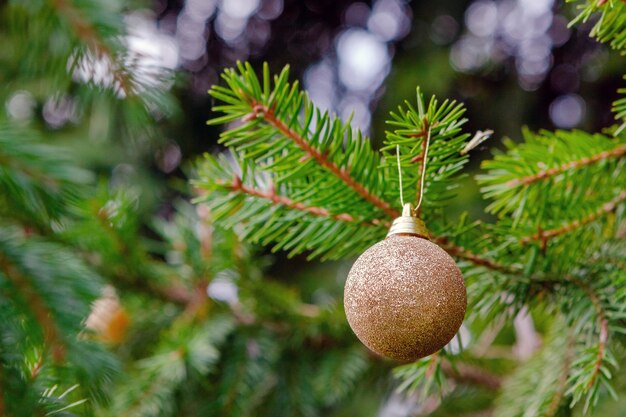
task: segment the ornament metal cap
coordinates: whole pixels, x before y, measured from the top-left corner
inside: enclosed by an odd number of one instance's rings
[[[402,215],[394,220],[386,237],[399,234],[416,236],[422,238],[429,239],[429,234],[423,221],[415,216],[415,212],[411,203],[406,203],[403,207]]]

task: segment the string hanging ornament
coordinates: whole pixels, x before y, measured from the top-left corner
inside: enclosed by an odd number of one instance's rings
[[[356,261],[349,272],[344,291],[344,303],[347,319],[353,331],[363,344],[376,353],[400,361],[413,361],[437,352],[450,342],[462,324],[466,312],[467,296],[462,274],[452,257],[440,247],[429,240],[429,234],[423,221],[416,216],[422,202],[430,137],[430,129],[427,134],[423,162],[419,200],[415,208],[409,203],[404,204],[399,146],[397,152],[401,203],[403,207],[402,215],[394,220],[386,238],[366,250]]]

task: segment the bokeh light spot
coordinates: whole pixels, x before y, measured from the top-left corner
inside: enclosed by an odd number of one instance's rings
[[[7,100],[5,105],[8,115],[13,119],[19,121],[26,121],[33,118],[35,109],[36,101],[32,94],[25,90],[21,90],[16,92]]]
[[[549,114],[551,119],[555,126],[562,128],[572,128],[580,124],[585,114],[586,107],[583,99],[579,96],[575,94],[568,94],[557,97],[550,105]]]
[[[350,29],[340,35],[337,46],[337,51],[340,59],[339,66],[339,75],[342,83],[352,90],[361,90],[376,89],[381,83],[388,69],[390,59],[386,44],[382,42],[374,35],[365,30],[357,29]]]
[[[465,14],[465,20],[467,27],[474,35],[482,37],[491,35],[495,32],[497,25],[498,13],[498,9],[493,1],[479,1],[470,5]]]

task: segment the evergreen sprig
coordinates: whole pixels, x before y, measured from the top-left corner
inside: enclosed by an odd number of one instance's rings
[[[568,378],[574,366],[573,361],[575,353],[572,331],[564,326],[562,318],[554,323],[546,337],[540,351],[522,366],[517,369],[509,379],[505,381],[502,393],[496,400],[495,414],[514,417],[532,415],[550,417],[556,416],[559,411],[564,405],[562,400],[566,393]]]
[[[216,160],[209,156],[200,169],[200,179],[195,185],[208,191],[199,201],[206,201],[215,211],[218,219],[225,219],[229,225],[249,219],[245,233],[252,241],[268,243],[274,241],[278,243],[275,249],[284,248],[294,254],[309,250],[314,257],[337,258],[355,254],[365,246],[384,233],[385,219],[397,215],[397,210],[381,197],[384,180],[382,171],[378,169],[381,159],[361,133],[353,130],[346,124],[315,108],[305,93],[300,91],[297,83],[288,83],[288,66],[275,79],[272,87],[268,67],[264,66],[262,83],[248,64],[240,64],[238,71],[228,69],[223,75],[228,87],[214,86],[209,93],[225,104],[214,107],[216,111],[223,111],[225,115],[212,120],[211,124],[238,122],[242,124],[223,132],[220,141],[236,151],[235,163],[230,163],[224,159]],[[261,217],[250,215],[259,211],[265,214]]]
[[[484,196],[493,200],[487,210],[500,216],[511,215],[515,221],[521,222],[534,218],[537,222],[565,220],[563,216],[563,206],[575,207],[589,203],[597,207],[610,201],[605,195],[620,196],[623,172],[618,168],[623,162],[622,158],[626,153],[626,139],[619,137],[610,138],[599,134],[592,135],[581,131],[541,131],[537,135],[525,129],[523,133],[524,141],[522,145],[506,140],[507,153],[497,154],[493,160],[485,161],[483,167],[489,173],[477,176]],[[593,193],[593,190],[606,190],[606,194]],[[574,217],[580,213],[574,210]],[[545,212],[546,206],[551,211]]]
[[[18,228],[0,228],[0,297],[4,312],[0,326],[3,342],[0,352],[3,362],[4,372],[11,370],[16,373],[12,386],[4,387],[4,396],[16,399],[8,404],[8,412],[15,413],[19,410],[30,410],[30,415],[35,415],[47,402],[27,401],[33,397],[20,394],[42,388],[39,380],[48,382],[47,389],[58,383],[67,383],[68,377],[80,386],[75,393],[80,399],[87,398],[100,401],[105,399],[109,384],[117,369],[117,364],[110,354],[88,339],[83,323],[90,311],[90,305],[100,294],[101,280],[75,256],[63,246],[40,239],[28,238]]]
[[[232,150],[228,156],[207,156],[198,169],[199,179],[194,182],[201,195],[197,200],[209,205],[216,221],[230,228],[242,224],[244,239],[290,251],[291,255],[307,251],[311,257],[342,258],[356,254],[382,237],[388,226],[391,203],[379,204],[400,199],[400,187],[379,188],[381,183],[399,184],[401,172],[404,197],[417,203],[424,192],[423,215],[434,232],[431,239],[459,259],[468,284],[470,311],[485,320],[511,319],[526,306],[542,308],[549,302],[555,304],[575,333],[570,344],[575,347],[571,364],[581,371],[577,373],[556,372],[552,381],[541,380],[555,389],[549,397],[535,398],[538,409],[555,414],[565,396],[574,404],[585,398],[585,409],[595,404],[602,389],[611,390],[609,382],[614,363],[611,348],[613,329],[620,333],[622,311],[612,312],[606,298],[622,279],[619,272],[597,280],[603,271],[589,271],[581,261],[600,251],[605,236],[615,236],[623,218],[626,195],[623,165],[626,145],[622,136],[591,135],[580,131],[524,132],[524,143],[506,142],[507,149],[482,165],[487,172],[478,177],[484,197],[492,202],[487,210],[499,217],[494,225],[472,221],[466,216],[451,222],[446,218],[442,205],[452,198],[469,151],[488,135],[480,133],[471,140],[462,131],[464,107],[454,102],[431,100],[427,106],[418,89],[416,105],[407,102],[390,116],[391,130],[380,153],[364,143],[361,135],[351,136],[348,126],[315,109],[295,84],[288,83],[286,70],[276,77],[272,88],[267,67],[260,82],[249,65],[240,64],[237,70],[225,71],[226,87],[213,87],[211,94],[226,104],[215,107],[226,114],[210,122],[230,124],[221,141]],[[441,391],[447,378],[468,378],[446,360],[435,356],[397,369],[403,391]],[[353,169],[347,152],[366,156],[359,170]],[[505,386],[505,395],[515,395],[515,385]],[[463,363],[465,373],[477,375]],[[360,189],[353,181],[366,181]],[[541,364],[541,353],[534,359]],[[358,175],[366,171],[368,179]],[[500,386],[489,381],[486,386]]]
[[[116,416],[129,416],[154,417],[174,414],[176,410],[175,396],[182,388],[189,389],[184,384],[198,383],[214,370],[220,355],[219,347],[233,330],[233,321],[229,318],[217,317],[203,324],[190,324],[180,320],[175,322],[169,333],[151,356],[138,361],[137,368],[125,385],[120,386],[120,390],[114,396],[115,402],[107,415]]]
[[[14,220],[31,225],[44,230],[49,230],[51,223],[62,221],[85,193],[86,186],[92,182],[92,174],[74,163],[68,150],[45,143],[31,130],[14,126],[5,122],[0,122],[0,213],[7,217],[18,215]]]
[[[567,0],[567,2],[574,3],[577,10],[579,11],[577,16],[569,23],[570,27],[576,25],[586,22],[593,17],[597,17],[596,22],[591,31],[590,36],[594,37],[600,42],[607,43],[614,49],[621,51],[626,47],[626,8],[623,2],[615,0]]]
[[[155,126],[156,119],[165,115],[174,116],[179,109],[168,87],[174,80],[172,71],[143,58],[139,52],[130,50],[127,26],[119,3],[96,0],[54,0],[38,1],[10,1],[0,12],[0,39],[10,48],[6,54],[0,54],[0,78],[5,84],[17,79],[20,84],[13,86],[31,91],[36,99],[43,100],[55,97],[59,100],[67,98],[78,108],[98,107],[102,111],[116,113],[116,121],[106,128],[109,141],[115,141],[124,138],[136,146],[142,145],[142,138],[159,139]],[[28,47],[14,48],[23,39],[29,39]],[[0,97],[4,102],[7,98],[0,91]]]
[[[277,188],[267,173],[254,174],[250,169],[244,174],[241,167],[234,160],[221,156],[217,158],[207,155],[203,163],[198,169],[198,174],[201,179],[195,181],[194,185],[202,189],[205,194],[195,200],[205,202],[210,208],[214,219],[230,229],[241,223],[245,225],[243,237],[249,241],[269,245],[275,242],[273,250],[286,250],[292,255],[308,251],[310,258],[320,256],[324,259],[334,259],[357,254],[366,246],[384,237],[386,231],[384,225],[386,221],[358,219],[358,215],[345,212],[334,213],[328,208],[315,206],[313,202],[290,198],[300,192],[287,184]]]
[[[578,131],[564,131],[532,133],[525,131],[523,144],[507,143],[508,151],[483,164],[488,173],[477,176],[483,195],[492,201],[487,210],[500,216],[497,235],[508,252],[515,251],[526,265],[527,271],[540,270],[546,272],[567,273],[575,269],[581,256],[595,252],[602,243],[601,237],[615,234],[623,216],[622,208],[626,199],[626,175],[623,169],[626,144],[621,136],[611,138],[601,135],[592,135]],[[536,257],[537,250],[541,251],[544,256]]]
[[[400,201],[400,185],[408,201],[413,201],[416,206],[422,195],[428,196],[423,201],[423,207],[431,209],[443,207],[447,201],[454,197],[455,177],[469,159],[467,147],[469,134],[462,132],[461,127],[467,120],[462,117],[465,112],[464,106],[454,101],[445,100],[441,105],[433,95],[426,106],[423,95],[418,87],[416,94],[416,105],[406,101],[404,106],[399,106],[396,112],[391,112],[391,119],[386,122],[394,129],[386,132],[385,146],[381,149],[389,183],[399,185],[395,187],[387,187],[385,194],[388,201]],[[397,166],[397,152],[399,152],[402,177],[401,186]],[[421,180],[424,173],[426,180],[422,188]]]
[[[410,364],[397,367],[394,371],[394,376],[402,381],[397,389],[401,392],[418,393],[422,401],[428,396],[434,393],[441,395],[442,391],[448,386],[448,382],[442,367],[443,361],[446,360],[443,353],[437,353],[425,358],[422,358]]]
[[[612,110],[615,114],[615,119],[621,122],[620,126],[615,130],[615,135],[620,135],[626,128],[626,97],[623,96],[626,95],[626,88],[620,88],[617,93],[622,96],[613,103]]]
[[[264,67],[261,82],[249,64],[240,63],[237,69],[225,70],[223,77],[227,86],[214,86],[209,94],[224,103],[213,108],[225,114],[212,120],[209,124],[227,124],[230,128],[222,133],[220,141],[234,151],[230,162],[208,156],[198,169],[200,179],[193,184],[207,192],[196,200],[207,203],[216,213],[217,219],[231,226],[242,222],[246,224],[245,235],[251,242],[276,243],[275,249],[286,249],[293,255],[307,250],[310,257],[321,256],[325,259],[335,259],[358,254],[385,234],[390,221],[401,213],[393,205],[400,206],[399,187],[383,187],[389,178],[398,182],[395,148],[401,146],[401,167],[407,178],[405,187],[415,189],[410,198],[416,195],[419,174],[414,174],[415,161],[425,149],[425,134],[429,132],[432,145],[428,158],[433,165],[425,171],[425,187],[441,193],[441,197],[434,197],[427,205],[430,211],[451,197],[452,179],[467,160],[467,153],[471,147],[466,134],[461,134],[463,108],[455,103],[446,102],[439,105],[434,97],[427,108],[418,91],[416,107],[407,103],[407,108],[393,114],[391,122],[397,129],[389,133],[387,147],[381,152],[373,150],[367,138],[336,118],[317,109],[295,83],[288,83],[288,66],[271,82],[268,66]],[[456,256],[489,265],[489,261],[455,244],[447,238],[434,236],[435,240]],[[444,225],[433,224],[435,230],[444,229]],[[255,216],[262,209],[263,216]]]
[[[275,79],[272,87],[268,65],[263,68],[262,86],[250,64],[239,64],[238,70],[225,70],[223,77],[228,87],[216,85],[210,90],[210,94],[225,104],[217,106],[213,110],[224,112],[224,116],[211,120],[209,124],[222,124],[239,120],[242,124],[223,132],[220,142],[238,151],[243,161],[252,162],[261,169],[275,174],[275,185],[280,186],[288,180],[290,184],[296,184],[300,187],[298,197],[305,196],[313,201],[325,201],[331,204],[327,209],[334,213],[343,214],[348,206],[359,212],[364,219],[380,217],[382,213],[392,216],[397,213],[388,203],[379,197],[384,184],[381,172],[377,169],[380,159],[360,132],[352,129],[349,125],[315,108],[304,92],[300,91],[298,83],[289,83],[289,68],[285,67]]]

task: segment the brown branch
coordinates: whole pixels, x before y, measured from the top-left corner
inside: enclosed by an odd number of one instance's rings
[[[104,56],[108,57],[112,65],[111,72],[117,85],[126,96],[133,95],[132,82],[129,72],[124,71],[118,61],[114,52],[88,20],[84,18],[80,10],[74,7],[71,0],[49,0],[51,5],[56,8],[73,29],[79,39],[84,43],[98,56]]]
[[[570,232],[598,219],[599,218],[616,210],[619,204],[626,200],[626,190],[624,190],[609,202],[603,204],[601,208],[581,219],[573,221],[560,227],[554,229],[546,230],[539,229],[537,233],[531,236],[526,236],[519,241],[523,245],[533,241],[542,241],[542,247],[545,247],[548,240],[556,236]]]
[[[591,388],[595,383],[601,371],[602,364],[606,355],[606,347],[609,335],[609,325],[607,317],[599,297],[589,285],[579,279],[572,277],[567,277],[567,280],[573,283],[585,292],[593,305],[596,312],[599,327],[598,346],[598,353],[592,376],[588,384],[588,388]]]
[[[347,168],[341,168],[328,159],[327,155],[324,154],[310,145],[308,141],[297,132],[293,130],[285,123],[276,116],[273,110],[264,105],[253,103],[253,113],[249,114],[249,118],[256,118],[261,113],[265,120],[271,125],[280,131],[283,135],[291,140],[307,154],[314,159],[323,167],[337,177],[365,200],[380,209],[392,218],[398,217],[400,214],[397,210],[392,208],[388,203],[372,193],[361,184],[351,177]]]
[[[515,272],[509,267],[501,264],[493,260],[479,256],[461,246],[456,245],[452,243],[445,237],[431,236],[430,240],[439,245],[452,256],[472,262],[473,264],[486,267],[492,270],[503,272]]]
[[[448,361],[443,361],[441,365],[443,372],[449,377],[460,383],[467,383],[482,386],[490,390],[495,391],[500,389],[502,382],[500,377],[485,370],[479,367],[463,363],[457,363],[455,367]]]
[[[237,191],[255,197],[263,199],[270,200],[272,203],[308,213],[318,217],[325,217],[346,222],[357,222],[358,220],[348,213],[334,214],[330,213],[327,209],[320,207],[312,207],[300,202],[295,202],[287,197],[282,195],[277,194],[274,188],[268,191],[263,190],[248,186],[242,183],[241,178],[235,176],[231,184],[222,184],[234,191]],[[375,219],[371,221],[361,222],[367,226],[380,226],[389,227],[391,223]]]
[[[517,178],[509,181],[505,184],[510,187],[515,187],[521,185],[529,185],[535,182],[558,175],[570,169],[578,169],[606,159],[618,158],[622,156],[626,155],[626,145],[621,145],[611,150],[602,152],[592,156],[569,162],[557,167],[542,170],[535,174],[521,178]]]
[[[395,218],[400,216],[400,212],[390,207],[388,203],[372,194],[350,176],[346,169],[341,169],[328,159],[326,155],[321,153],[310,145],[304,138],[276,117],[272,109],[252,102],[253,112],[247,116],[246,121],[255,118],[261,113],[266,121],[295,143],[311,157],[353,189],[367,201],[384,211],[388,216]],[[432,241],[439,244],[452,255],[491,269],[503,271],[508,269],[494,261],[476,255],[462,247],[457,246],[443,237],[431,237]],[[292,208],[302,210],[318,216],[331,216],[324,208],[307,207],[281,196],[276,196],[271,194],[254,192],[249,194],[263,198],[267,198],[278,204],[284,204]],[[335,216],[337,220],[353,221],[351,215],[346,213]],[[424,121],[426,128],[414,135],[417,137],[427,135],[428,128],[427,121]],[[381,224],[388,227],[389,223],[375,220],[371,223],[377,225]],[[425,152],[425,140],[423,149]]]
[[[545,417],[554,417],[558,410],[566,389],[567,383],[574,354],[575,340],[571,329],[569,329],[566,340],[566,349],[564,355],[564,360],[558,382],[558,387],[553,396],[549,406],[544,416]]]
[[[43,330],[44,342],[45,349],[51,348],[54,362],[63,362],[65,355],[65,347],[56,325],[48,308],[42,299],[32,287],[27,278],[22,275],[20,271],[10,263],[10,261],[0,254],[0,269],[6,277],[22,295],[27,302],[36,320]]]
[[[222,184],[234,191],[238,191],[255,197],[269,200],[276,204],[282,205],[286,207],[306,212],[316,216],[333,218],[337,220],[348,222],[352,222],[356,221],[352,215],[345,213],[333,215],[325,208],[313,207],[309,207],[302,203],[297,203],[287,197],[276,194],[275,190],[267,191],[261,190],[244,185],[239,177],[235,177],[231,184]],[[479,256],[466,249],[451,242],[446,237],[431,236],[430,240],[439,245],[452,256],[466,260],[480,266],[486,267],[490,269],[502,272],[512,272],[510,268],[490,259]],[[369,222],[362,222],[362,224],[369,226],[375,226],[390,227],[390,222],[375,219]]]

